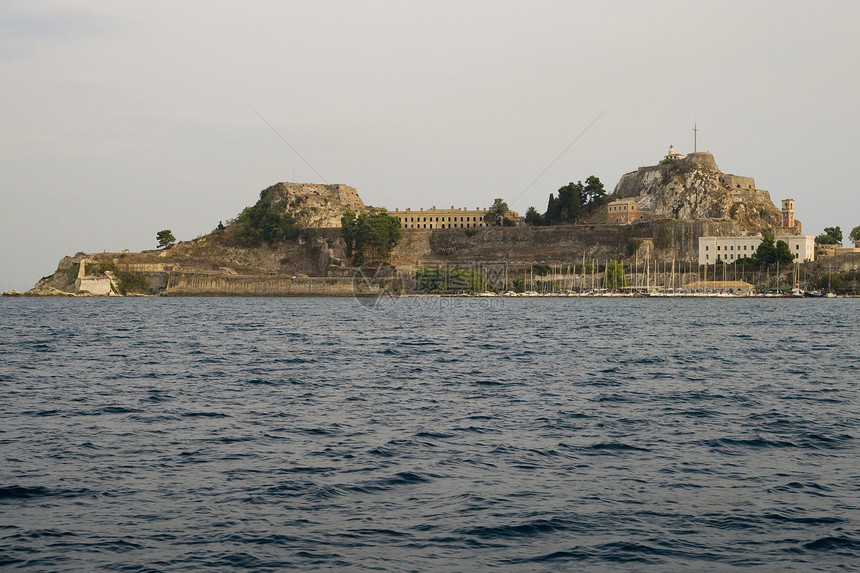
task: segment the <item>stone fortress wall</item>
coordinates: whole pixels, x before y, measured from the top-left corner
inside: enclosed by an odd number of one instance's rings
[[[725,174],[721,174],[720,179],[721,183],[728,188],[733,190],[736,189],[741,189],[752,190],[756,189],[754,178]]]
[[[353,277],[294,277],[272,276],[232,276],[191,273],[176,273],[171,275],[163,293],[166,296],[332,296],[371,295],[379,292],[366,284],[359,282],[355,285]]]

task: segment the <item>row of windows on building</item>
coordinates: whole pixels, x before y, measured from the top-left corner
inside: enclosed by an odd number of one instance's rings
[[[725,250],[727,251],[731,250],[734,251],[736,246],[732,245],[731,246],[727,246]],[[716,251],[720,251],[721,249],[721,245],[717,245]],[[709,245],[705,245],[705,250],[709,252]],[[743,250],[747,252],[747,245],[743,245]],[[741,246],[739,245],[738,244],[737,249],[739,251],[741,250]],[[750,246],[750,250],[756,250],[751,247]]]
[[[736,258],[735,254],[717,254],[716,261],[726,260],[735,260]],[[800,253],[795,253],[793,258],[797,259],[800,257]],[[709,255],[707,253],[704,258],[709,261]],[[739,255],[738,254],[737,259],[744,258]]]
[[[450,223],[446,225],[446,223],[436,224],[436,227],[443,228],[461,228],[482,227],[486,225],[483,222],[479,223]],[[429,228],[434,228],[434,223],[409,223],[403,222],[403,228]]]
[[[402,228],[461,228],[484,227],[483,217],[475,216],[438,216],[422,217],[401,217]]]
[[[627,223],[627,215],[621,215],[619,216],[615,216],[614,223]],[[630,214],[630,222],[633,222],[644,217],[644,214],[639,214],[638,216],[635,214]],[[610,214],[610,218],[612,217]]]
[[[721,250],[728,251],[735,251],[735,245],[731,245]],[[798,251],[800,250],[800,244],[795,244],[795,250]],[[720,251],[722,246],[718,244],[716,250]],[[709,251],[709,245],[705,245],[705,251]],[[743,245],[743,251],[747,251],[747,245]],[[742,246],[738,245],[736,250],[740,251]],[[750,246],[750,251],[755,251],[756,249]]]
[[[483,218],[475,217],[476,216],[470,217],[446,217],[442,216],[440,221],[449,221],[447,222],[456,221],[477,221]],[[435,218],[431,216],[429,219],[430,223],[434,221],[439,222],[441,217],[436,217]],[[425,217],[418,217],[418,222],[427,222],[429,218]],[[416,217],[409,217],[408,220],[410,222],[416,222]],[[407,221],[407,217],[403,217],[403,222]]]

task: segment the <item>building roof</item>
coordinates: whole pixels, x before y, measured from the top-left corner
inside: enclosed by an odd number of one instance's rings
[[[611,202],[607,205],[626,204],[632,204],[636,205],[636,201],[632,199],[619,199]]]

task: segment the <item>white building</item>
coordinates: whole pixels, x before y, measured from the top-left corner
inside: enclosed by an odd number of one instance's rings
[[[666,156],[664,156],[664,161],[668,160],[671,161],[683,159],[685,158],[685,155],[676,152],[673,145],[670,145],[668,152]]]
[[[752,257],[762,241],[762,234],[753,236],[699,237],[699,255],[698,260],[700,265],[709,265],[718,262],[725,262],[730,264],[739,259],[746,257]],[[783,241],[787,243],[795,258],[795,262],[813,261],[815,249],[814,236],[786,235],[784,236],[776,236],[776,241]]]

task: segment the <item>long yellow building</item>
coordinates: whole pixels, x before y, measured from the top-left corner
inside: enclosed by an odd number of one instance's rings
[[[437,209],[434,205],[431,209],[420,209],[416,211],[410,209],[389,211],[389,215],[396,217],[400,220],[401,228],[408,229],[462,228],[480,228],[488,226],[483,218],[487,213],[487,208],[471,210],[464,208]],[[508,211],[505,216],[518,223],[519,217],[518,212]]]

